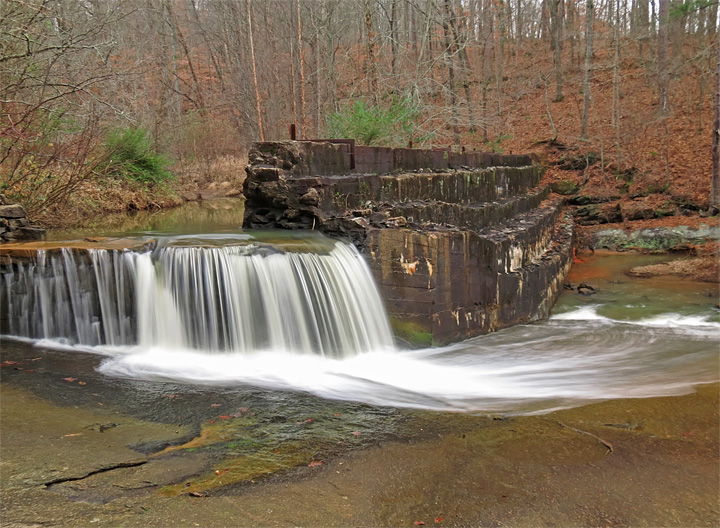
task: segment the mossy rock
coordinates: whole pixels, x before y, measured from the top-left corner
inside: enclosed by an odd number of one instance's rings
[[[571,181],[567,180],[559,180],[561,181],[553,182],[550,186],[551,190],[556,193],[565,196],[572,195],[578,192],[580,187],[575,183]]]

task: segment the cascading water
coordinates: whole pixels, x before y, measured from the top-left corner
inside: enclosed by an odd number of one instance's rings
[[[4,273],[0,305],[7,315],[2,333],[17,337],[54,340],[61,343],[94,347],[136,345],[143,349],[153,348],[195,350],[210,352],[250,352],[260,350],[277,350],[333,357],[343,357],[393,347],[393,339],[381,300],[366,264],[354,247],[338,242],[325,253],[284,252],[254,245],[228,245],[217,247],[178,246],[167,243],[145,252],[91,249],[84,255],[66,248],[58,255],[49,255],[40,250],[35,261]]]
[[[372,404],[432,409],[532,413],[603,399],[681,394],[692,390],[693,385],[718,381],[720,313],[712,304],[713,287],[687,283],[617,280],[626,264],[600,265],[590,273],[599,291],[590,298],[566,290],[548,321],[518,326],[447,347],[416,350],[396,350],[381,300],[366,263],[352,246],[304,235],[299,244],[307,251],[296,251],[285,238],[279,249],[262,243],[260,238],[236,232],[230,235],[177,236],[159,243],[152,251],[69,250],[51,254],[40,252],[33,261],[4,268],[0,285],[0,336],[29,339],[37,346],[95,352],[104,356],[96,370],[105,375],[132,379],[179,382],[240,390],[247,386],[306,391],[325,398],[360,401]],[[21,352],[28,347],[2,340],[3,356],[8,351],[34,359],[37,351]]]

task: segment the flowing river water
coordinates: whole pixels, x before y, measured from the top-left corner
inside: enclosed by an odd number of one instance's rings
[[[136,419],[186,428],[184,450],[207,467],[221,468],[185,484],[182,471],[163,484],[167,497],[190,490],[200,494],[322,459],[385,441],[432,437],[462,430],[469,423],[445,411],[491,420],[516,416],[534,416],[608,400],[677,396],[719,381],[720,312],[717,307],[717,285],[668,278],[638,279],[624,273],[631,267],[669,259],[665,256],[597,254],[574,266],[569,283],[588,283],[597,291],[589,296],[569,288],[562,294],[548,320],[515,327],[445,347],[415,349],[394,345],[379,298],[360,256],[349,246],[313,236],[303,240],[283,235],[237,231],[235,202],[211,206],[209,223],[197,218],[190,228],[172,221],[162,227],[145,218],[142,227],[122,227],[137,236],[169,237],[162,247],[176,254],[164,265],[162,254],[131,256],[129,263],[137,321],[116,307],[114,328],[93,329],[91,316],[85,334],[58,335],[62,309],[41,310],[14,329],[23,328],[1,338],[4,388],[21,389],[61,406],[108,406]],[[263,246],[270,242],[286,248],[297,245],[316,247],[320,252],[239,252],[238,247]],[[210,297],[237,290],[241,285],[258,290],[250,298],[218,300]],[[143,452],[162,453],[177,448],[149,440],[136,446]],[[200,294],[191,290],[209,276],[224,288]],[[91,492],[72,489],[54,490],[79,500],[94,500]],[[47,270],[34,270],[33,282],[48,281]],[[236,332],[231,326],[244,324],[252,316],[246,330]],[[114,287],[115,302],[128,296]],[[200,467],[189,463],[187,474],[198,473]],[[103,488],[104,501],[118,496]],[[167,293],[180,284],[182,295]],[[227,473],[224,484],[216,475]],[[315,288],[313,280],[327,286]]]

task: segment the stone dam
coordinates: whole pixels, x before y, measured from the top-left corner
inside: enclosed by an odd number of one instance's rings
[[[250,152],[244,189],[245,207],[244,228],[307,230],[351,242],[364,256],[378,286],[395,335],[413,345],[440,345],[547,317],[562,288],[572,262],[573,226],[571,217],[540,183],[543,169],[531,156],[474,152],[454,153],[447,150],[400,149],[361,147],[348,140],[334,141],[289,141],[256,143]],[[110,334],[98,289],[102,286],[122,309],[112,309],[111,320],[133,320],[135,300],[144,293],[123,270],[123,254],[157,252],[158,241],[146,238],[114,238],[94,237],[68,242],[10,242],[24,233],[7,229],[8,242],[0,244],[0,275],[19,278],[0,293],[0,333],[7,333],[12,298],[44,299],[32,273],[59,274],[60,281],[48,295],[49,302],[68,304],[68,310],[88,323],[88,336]],[[69,283],[77,282],[89,296],[80,296]],[[9,219],[8,227],[25,228],[16,218]],[[69,268],[59,271],[68,265],[77,266],[79,277],[73,278]],[[10,204],[3,207],[24,221]],[[198,308],[197,318],[206,313],[210,308]],[[110,259],[107,272],[101,264],[104,258]],[[212,293],[223,284],[208,285]],[[19,333],[33,338],[33,331]],[[116,284],[104,284],[114,276]],[[201,280],[213,282],[208,274]]]
[[[543,168],[530,156],[471,152],[455,153],[445,150],[397,149],[355,146],[353,142],[287,141],[256,143],[250,152],[245,185],[245,228],[313,229],[351,241],[365,254],[383,296],[396,335],[414,344],[444,344],[547,317],[572,263],[573,221],[563,210],[561,200],[551,197],[547,188],[540,185]]]

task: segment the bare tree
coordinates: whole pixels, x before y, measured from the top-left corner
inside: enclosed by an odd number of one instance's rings
[[[712,169],[710,203],[710,210],[715,213],[720,212],[720,42],[718,42],[717,63],[715,74],[714,114],[714,123],[712,133],[712,158],[713,162]],[[720,37],[720,32],[717,33]]]
[[[551,48],[553,51],[553,58],[555,73],[556,94],[554,100],[557,102],[563,101],[563,90],[562,61],[563,39],[564,9],[564,4],[563,0],[549,0],[550,4],[550,9],[551,29],[552,33],[551,40]]]
[[[117,76],[110,66],[110,57],[116,46],[108,36],[110,27],[124,16],[117,6],[103,6],[90,11],[82,2],[69,1],[60,6],[52,0],[33,2],[7,0],[0,3],[0,190],[26,206],[31,214],[36,214],[65,199],[84,180],[92,176],[101,158],[98,148],[103,138],[99,123],[104,114],[115,111],[112,103],[103,93]]]
[[[658,93],[659,97],[658,102],[658,110],[661,115],[667,115],[669,111],[668,93],[669,85],[669,62],[668,58],[669,40],[670,0],[660,0],[659,23],[657,42],[657,72]]]
[[[593,53],[593,41],[594,31],[593,26],[595,10],[593,0],[587,0],[586,5],[586,36],[585,63],[583,87],[583,108],[581,130],[581,139],[588,139],[588,125],[589,111],[591,96],[591,73]]]

